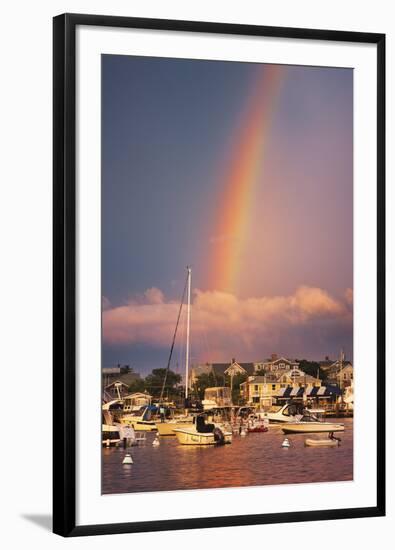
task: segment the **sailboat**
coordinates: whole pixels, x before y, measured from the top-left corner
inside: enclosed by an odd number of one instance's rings
[[[179,443],[185,445],[215,445],[231,443],[232,439],[232,433],[226,430],[218,424],[206,423],[205,419],[203,415],[195,415],[192,417],[186,414],[168,422],[157,423],[157,428],[160,435],[176,435]],[[190,336],[191,290],[191,283],[192,271],[190,267],[187,267],[187,278],[176,326],[177,331],[178,323],[186,289],[187,293],[187,318],[186,341],[185,383],[185,400],[187,403],[188,397],[189,364],[190,348],[189,340]],[[175,336],[174,334],[171,352],[174,347]],[[170,354],[169,363],[171,357],[171,353]]]
[[[169,370],[172,353],[174,347],[177,330],[184,301],[185,293],[187,293],[187,317],[186,340],[185,380],[185,401],[188,397],[189,362],[190,344],[189,346],[190,332],[190,317],[191,295],[191,282],[192,272],[191,267],[187,266],[187,277],[181,302],[179,311],[168,363],[167,370]],[[160,436],[175,436],[176,434],[173,430],[180,428],[193,428],[194,417],[187,414],[175,416],[169,420],[164,420],[160,422],[156,422],[156,427]],[[166,379],[165,378],[163,383],[160,400],[162,400]]]
[[[184,414],[167,421],[157,422],[156,425],[158,432],[161,436],[176,436],[180,444],[189,445],[208,445],[230,443],[232,439],[232,433],[225,430],[219,424],[206,424],[204,417],[201,415],[192,415]],[[187,296],[187,316],[186,339],[185,382],[185,400],[187,403],[189,388],[188,382],[189,378],[190,338],[191,298],[191,283],[192,271],[190,267],[187,267],[187,277],[181,302],[169,358],[167,370],[169,369],[182,307],[186,292]],[[160,402],[162,400],[166,378],[162,387]]]

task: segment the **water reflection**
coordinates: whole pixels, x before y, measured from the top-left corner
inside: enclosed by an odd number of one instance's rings
[[[176,438],[162,438],[159,447],[152,447],[153,434],[147,434],[147,443],[143,446],[131,448],[134,465],[121,465],[125,452],[122,448],[103,449],[102,489],[104,494],[133,492],[228,487],[353,480],[353,438],[352,419],[340,419],[346,426],[345,433],[340,433],[341,445],[335,448],[305,447],[304,442],[306,437],[326,438],[326,434],[313,435],[299,434],[287,436],[291,443],[290,449],[280,447],[284,437],[280,427],[270,428],[269,432],[252,434],[245,437],[234,436],[232,445],[199,447],[179,445]]]

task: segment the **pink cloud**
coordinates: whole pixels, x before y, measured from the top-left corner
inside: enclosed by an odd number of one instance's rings
[[[144,294],[144,295],[146,299],[149,304],[162,304],[164,301],[164,296],[163,292],[159,289],[154,287],[147,289]]]
[[[345,295],[345,299],[348,305],[352,306],[353,304],[353,289],[349,288],[347,288],[344,295]]]
[[[272,346],[278,341],[279,335],[291,329],[315,326],[323,327],[337,325],[348,327],[352,326],[352,315],[349,310],[348,303],[350,297],[348,291],[343,301],[335,299],[324,289],[302,286],[291,295],[242,299],[226,292],[194,290],[192,309],[192,344],[196,352],[203,347],[202,341],[209,347],[208,354],[214,359],[229,355],[232,349],[235,353],[252,354],[263,345]],[[167,300],[162,292],[156,288],[146,290],[143,297],[121,306],[105,309],[103,313],[103,337],[106,344],[115,345],[140,344],[161,347],[170,346],[179,307],[179,302]]]

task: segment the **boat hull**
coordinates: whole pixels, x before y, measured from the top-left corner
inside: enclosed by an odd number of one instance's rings
[[[281,416],[269,415],[268,413],[267,418],[270,424],[281,424],[288,423],[293,420],[293,419],[284,415],[285,416]]]
[[[304,443],[305,443],[305,446],[312,447],[337,447],[338,445],[338,441],[336,440],[327,439],[323,440],[311,439],[306,439]]]
[[[188,423],[184,422],[160,422],[156,423],[156,427],[158,432],[160,436],[176,436],[175,429],[192,428],[194,423],[192,421]]]
[[[200,446],[215,445],[219,443],[215,438],[214,433],[200,433],[195,431],[183,429],[175,429],[174,431],[179,443],[183,445],[202,445]],[[232,434],[228,432],[224,432],[224,443],[226,444],[231,443],[232,439]]]
[[[268,431],[268,427],[264,426],[258,426],[260,427],[255,427],[247,428],[247,432],[250,433],[264,433]]]
[[[121,442],[121,438],[120,433],[117,427],[112,425],[107,425],[103,424],[102,427],[102,445],[108,447],[114,445],[119,445]]]
[[[130,418],[131,419],[126,418],[122,418],[121,420],[121,424],[124,424],[132,427],[136,431],[155,431],[157,430],[156,423],[152,421],[137,420]]]
[[[303,423],[302,421],[297,423],[289,423],[283,426],[282,430],[284,434],[301,433],[320,433],[337,432],[344,431],[344,425],[340,424],[335,424],[323,422],[312,423],[310,422]]]

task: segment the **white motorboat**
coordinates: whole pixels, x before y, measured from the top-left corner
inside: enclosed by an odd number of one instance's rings
[[[310,414],[305,414],[301,419],[293,422],[289,422],[283,425],[282,430],[284,434],[301,433],[324,433],[337,432],[344,431],[344,424],[323,421],[314,416]]]
[[[157,431],[156,422],[150,419],[150,406],[146,406],[141,410],[136,413],[123,415],[120,420],[120,423],[130,426],[136,431]]]
[[[174,436],[176,435],[174,431],[176,429],[193,428],[193,418],[190,414],[182,417],[176,417],[172,419],[166,421],[160,422],[156,422],[156,427],[158,432],[160,436]]]
[[[113,425],[106,424],[102,424],[102,445],[109,447],[115,445],[119,445],[122,441],[119,429],[117,426]]]
[[[187,445],[213,445],[220,444],[220,440],[216,437],[215,433],[200,433],[190,429],[176,429],[175,433],[180,444]],[[232,433],[230,432],[223,433],[224,439],[223,443],[228,444],[232,442]]]
[[[261,417],[262,417],[268,420],[270,424],[279,423],[286,423],[298,421],[302,418],[303,415],[307,413],[316,417],[320,420],[324,416],[325,412],[324,409],[318,409],[306,408],[304,404],[300,402],[293,402],[291,401],[278,408],[276,411],[261,413]]]
[[[198,415],[195,419],[193,426],[189,428],[179,428],[174,430],[179,443],[183,445],[215,445],[228,444],[232,442],[232,432],[226,431],[222,429],[214,424],[206,424],[202,416]]]
[[[270,424],[275,423],[280,423],[296,421],[302,417],[303,413],[302,411],[304,407],[302,403],[286,403],[275,411],[271,412],[267,412],[263,413],[264,418],[268,420]]]
[[[110,407],[108,404],[102,405],[102,443],[106,446],[117,445],[125,440],[131,444],[135,443],[135,433],[133,427],[127,425],[114,422]]]

